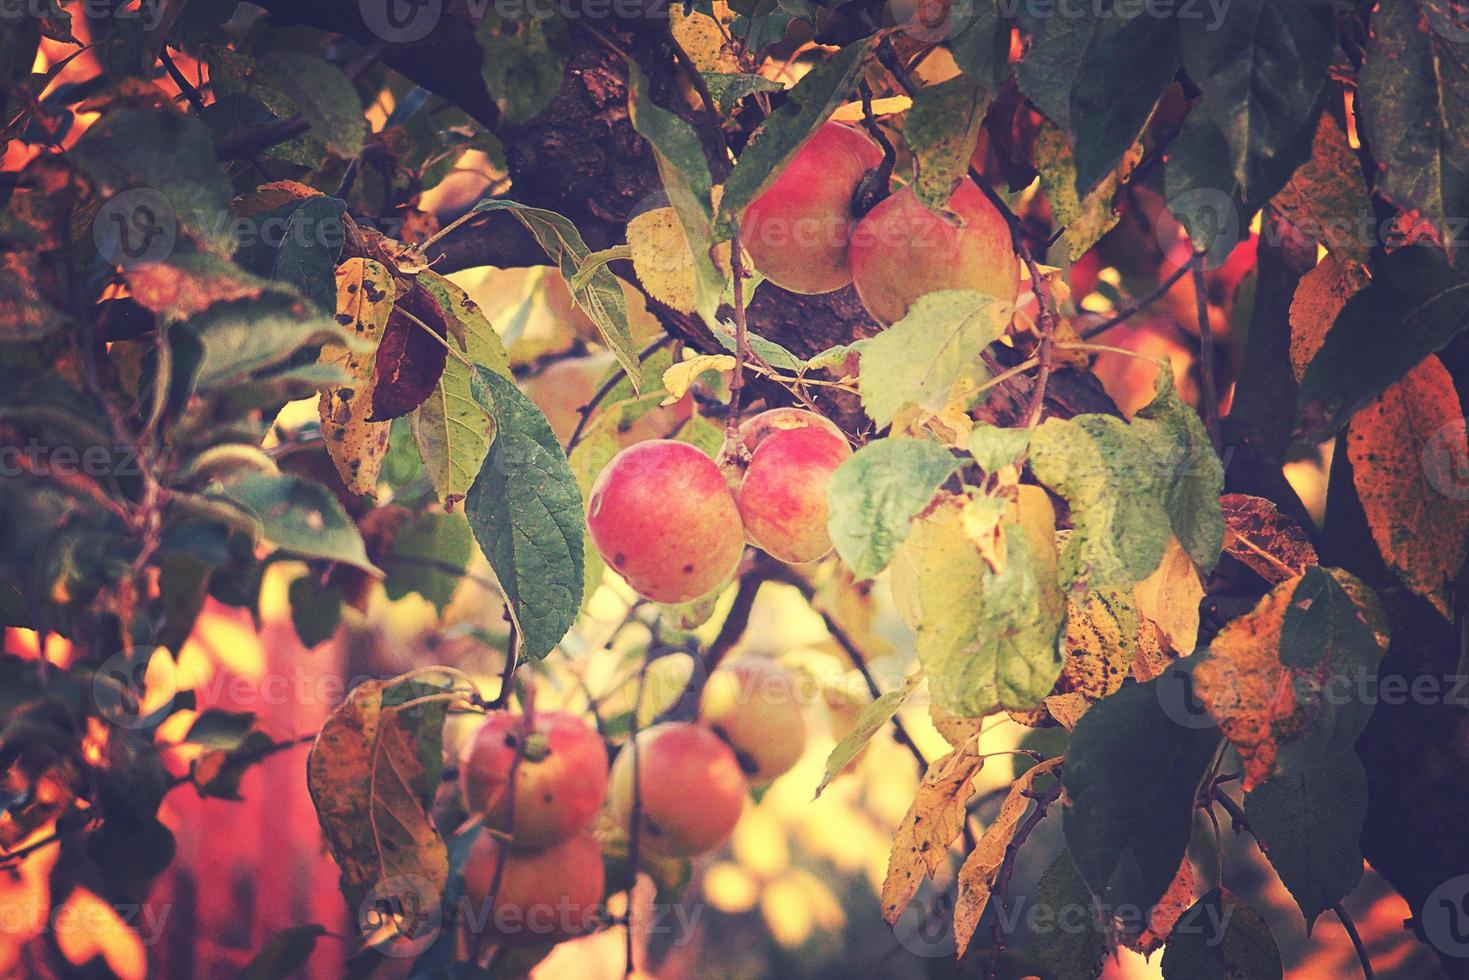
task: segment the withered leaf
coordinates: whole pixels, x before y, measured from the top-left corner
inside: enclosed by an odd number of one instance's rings
[[[897,921],[917,891],[925,874],[932,875],[946,856],[950,846],[962,832],[972,781],[985,762],[970,744],[966,747],[947,754],[929,765],[913,802],[896,835],[881,896],[884,919],[891,924]]]
[[[1366,284],[1369,275],[1362,266],[1328,256],[1303,276],[1298,285],[1289,310],[1289,322],[1291,329],[1290,360],[1297,383],[1303,378],[1307,367],[1321,347],[1332,324],[1349,298]]]
[[[375,381],[375,350],[368,348],[358,352],[335,346],[322,349],[321,362],[340,366],[350,378],[348,383],[328,386],[319,397],[319,415],[326,446],[344,484],[354,494],[375,496],[379,474],[388,450],[391,423],[370,421]],[[337,300],[337,322],[374,347],[381,341],[393,305],[395,286],[389,270],[371,259],[348,258],[336,270]]]
[[[372,413],[368,421],[384,422],[406,415],[424,403],[434,391],[444,370],[448,354],[445,344],[457,329],[436,300],[421,284],[415,282],[394,307],[378,350],[372,399]]]
[[[1273,584],[1303,573],[1307,568],[1319,563],[1318,556],[1306,533],[1297,522],[1285,515],[1268,499],[1233,492],[1220,498],[1226,522],[1225,552],[1250,568],[1267,581]]]

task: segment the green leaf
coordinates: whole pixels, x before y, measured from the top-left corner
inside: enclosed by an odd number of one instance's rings
[[[1041,26],[1023,60],[1016,67],[1016,77],[1019,88],[1041,112],[1066,131],[1071,132],[1071,93],[1091,49],[1098,41],[1101,24],[1100,19],[1090,15],[1079,17],[1046,17],[1041,19]]]
[[[876,39],[869,37],[847,46],[827,61],[813,68],[787,94],[787,101],[762,123],[747,143],[724,186],[717,237],[727,237],[732,230],[732,220],[773,183],[783,168],[816,129],[847,99],[873,48]]]
[[[426,270],[417,279],[463,332],[463,355],[469,363],[450,355],[431,395],[408,417],[425,469],[440,499],[450,506],[465,496],[481,468],[495,434],[494,421],[477,393],[478,376],[471,364],[510,378],[509,359],[498,334],[469,296],[451,281]]]
[[[857,717],[851,730],[836,743],[828,758],[824,774],[813,795],[813,799],[818,798],[829,783],[838,775],[857,757],[879,730],[890,722],[924,677],[922,673],[915,673],[908,677],[902,688],[884,693],[863,708]]]
[[[1208,118],[1221,134],[1228,153],[1223,159],[1243,200],[1259,207],[1284,186],[1297,166],[1310,155],[1310,141],[1336,38],[1334,17],[1328,0],[1310,0],[1281,4],[1266,0],[1234,0],[1224,8],[1222,23],[1210,25],[1196,19],[1182,22],[1183,63],[1193,81],[1203,89],[1203,97],[1193,111]]]
[[[1356,752],[1349,752],[1335,761],[1294,774],[1273,777],[1244,797],[1245,813],[1262,849],[1302,911],[1309,932],[1316,918],[1352,891],[1362,878],[1363,866],[1359,843],[1367,816],[1368,786],[1365,772]]]
[[[453,598],[473,557],[474,539],[468,523],[463,513],[443,514],[429,512],[413,515],[397,528],[388,551],[380,560],[387,571],[385,586],[387,597],[396,601],[414,591],[434,605],[441,616]],[[460,569],[459,574],[453,574],[450,569]]]
[[[755,93],[780,91],[782,87],[779,83],[755,74],[739,73],[705,72],[704,78],[711,94],[718,103],[721,111],[726,114],[733,112],[743,98]]]
[[[120,109],[107,113],[91,125],[68,154],[68,160],[89,178],[102,194],[112,196],[124,191],[146,188],[163,196],[181,228],[212,251],[227,255],[232,247],[229,215],[230,183],[216,160],[214,139],[210,128],[195,117],[173,110]]]
[[[1195,563],[1206,572],[1214,567],[1222,550],[1225,526],[1220,499],[1224,486],[1223,464],[1213,449],[1205,427],[1195,411],[1178,397],[1169,368],[1157,372],[1155,399],[1136,413],[1131,427],[1151,448],[1157,461],[1157,471],[1172,532]]]
[[[340,884],[350,909],[357,910],[379,884],[391,888],[393,880],[414,875],[428,885],[419,896],[424,916],[434,914],[449,873],[446,849],[430,814],[442,771],[442,736],[448,701],[440,697],[451,688],[449,682],[418,680],[368,681],[352,689],[344,703],[326,721],[307,760],[307,783],[325,839],[341,873]]]
[[[323,583],[319,577],[309,572],[292,581],[288,590],[292,621],[297,634],[304,646],[310,649],[331,638],[336,632],[341,620],[343,600],[339,590]]]
[[[1038,479],[1069,502],[1074,530],[1061,552],[1060,570],[1063,582],[1085,581],[1089,588],[1126,587],[1149,576],[1163,560],[1170,534],[1168,515],[1162,498],[1157,461],[1145,442],[1126,424],[1112,416],[1080,415],[1069,420],[1049,419],[1036,429],[1031,441],[1030,466]]]
[[[982,422],[976,424],[971,433],[967,448],[981,469],[988,475],[1016,462],[1028,451],[1032,431],[1026,428],[1001,428]]]
[[[1116,167],[1124,152],[1137,140],[1163,91],[1174,78],[1179,62],[1176,19],[1155,16],[1144,7],[1128,7],[1104,18],[1095,44],[1089,47],[1070,96],[1071,116],[1076,150],[1077,194],[1084,197]],[[1097,85],[1097,79],[1108,79],[1108,84]]]
[[[474,536],[495,572],[515,614],[527,656],[538,659],[554,649],[574,623],[582,599],[585,521],[581,494],[561,448],[540,410],[506,379],[481,368],[485,406],[495,418],[498,434],[464,505]]]
[[[1009,70],[1010,21],[1001,15],[1001,5],[994,0],[981,0],[973,5],[970,20],[948,44],[955,62],[965,75],[992,94],[998,90]]]
[[[1053,917],[1050,928],[1036,930],[1035,948],[1040,958],[1050,970],[1046,975],[1054,980],[1093,980],[1100,975],[1107,950],[1107,940],[1091,895],[1068,853],[1064,850],[1036,884],[1032,904],[1036,909],[1048,909]],[[1077,921],[1068,911],[1066,920],[1058,918],[1063,910],[1085,909],[1088,913],[1079,928],[1074,927]]]
[[[1414,246],[1389,252],[1376,263],[1371,282],[1348,300],[1302,378],[1300,394],[1306,438],[1316,442],[1340,428],[1351,416],[1431,354],[1440,350],[1469,325],[1469,280],[1434,250]]]
[[[532,234],[555,264],[568,284],[577,283],[571,290],[575,302],[596,324],[604,342],[623,366],[636,389],[640,385],[642,373],[638,357],[639,351],[630,333],[625,300],[619,280],[605,265],[599,265],[595,271],[578,279],[579,272],[588,262],[591,252],[572,222],[557,213],[502,200],[486,199],[476,205],[476,211],[507,210]]]
[[[1372,35],[1360,77],[1358,110],[1364,137],[1379,167],[1374,189],[1404,211],[1420,213],[1422,222],[1439,235],[1446,247],[1463,244],[1462,219],[1469,214],[1469,66],[1464,57],[1460,15],[1450,0],[1406,0],[1379,6],[1372,15]]]
[[[967,75],[960,75],[950,80],[923,88],[917,93],[904,123],[903,134],[917,161],[918,174],[913,186],[919,199],[930,209],[941,210],[946,207],[956,185],[966,177],[980,127],[992,95],[990,90]]]
[[[272,280],[291,284],[325,311],[334,312],[336,308],[336,289],[334,271],[345,240],[345,202],[333,197],[319,195],[304,200],[291,212],[278,246],[273,249],[269,275]]]
[[[219,709],[206,709],[196,718],[184,739],[186,743],[218,749],[233,749],[241,744],[253,728],[257,718],[253,712],[231,712]]]
[[[365,125],[361,103],[353,84],[341,69],[321,58],[300,52],[278,49],[270,52],[261,60],[260,67],[291,100],[297,110],[310,125],[312,131],[333,153],[344,159],[354,158],[363,148]]]
[[[1283,968],[1280,953],[1267,923],[1252,907],[1215,887],[1184,912],[1175,925],[1160,963],[1165,980],[1282,980]]]
[[[1061,646],[1066,606],[1055,576],[1055,557],[1051,526],[1044,528],[1045,541],[1030,536],[1024,527],[1014,521],[1000,525],[1005,563],[996,573],[976,544],[966,535],[964,506],[961,500],[948,500],[920,518],[895,559],[891,571],[894,599],[907,609],[910,622],[916,621],[917,657],[925,669],[935,704],[961,717],[981,717],[1000,708],[1024,709],[1036,706],[1051,691],[1065,659]]]
[[[227,387],[267,371],[283,367],[299,350],[328,343],[340,344],[356,349],[360,343],[330,318],[308,310],[302,301],[286,296],[266,296],[257,300],[216,305],[188,322],[187,329],[198,337],[204,349],[194,377],[194,386],[200,394]]]
[[[962,462],[945,447],[935,442],[904,438],[877,439],[860,449],[834,472],[828,485],[829,528],[836,550],[858,580],[870,579],[889,565],[899,545],[908,536],[912,519],[929,504],[942,482],[958,469]]]
[[[1223,738],[1216,727],[1185,726],[1173,720],[1163,707],[1164,686],[1189,682],[1185,666],[1172,665],[1159,679],[1124,687],[1096,704],[1082,716],[1071,736],[1061,782],[1071,805],[1063,811],[1063,829],[1071,857],[1094,895],[1109,909],[1125,905],[1148,909],[1167,891],[1185,854],[1191,830],[1198,788]]]
[[[481,71],[485,84],[500,113],[502,124],[514,125],[530,119],[546,108],[559,90],[570,50],[566,20],[557,8],[547,8],[523,17],[506,17],[492,6],[485,10],[474,34],[483,52]]]
[[[305,558],[320,558],[349,564],[379,576],[383,573],[368,560],[360,533],[333,494],[319,483],[298,476],[251,473],[233,480],[223,487],[223,494],[255,515],[261,523],[264,536],[282,550]]]
[[[713,243],[711,191],[712,182],[702,144],[689,122],[654,103],[649,93],[648,80],[636,63],[628,59],[629,110],[634,129],[648,141],[653,150],[663,189],[676,215],[692,263],[695,292],[695,309],[706,322],[713,322],[726,278],[716,267],[710,253]]]
[[[1083,199],[1077,196],[1075,160],[1069,139],[1060,127],[1048,121],[1042,123],[1036,135],[1034,157],[1042,187],[1053,210],[1056,221],[1064,225],[1062,235],[1072,260],[1076,261],[1120,221],[1120,209],[1113,206],[1121,183],[1116,174],[1109,175]]]
[[[913,404],[935,413],[943,408],[954,385],[977,364],[980,353],[1004,333],[1013,314],[1013,304],[966,290],[945,290],[920,297],[902,320],[862,343],[859,389],[864,410],[880,428],[890,425],[903,406]]]

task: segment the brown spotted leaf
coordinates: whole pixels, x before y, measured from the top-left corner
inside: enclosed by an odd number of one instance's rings
[[[1365,264],[1369,258],[1370,242],[1363,230],[1377,228],[1372,205],[1358,159],[1341,128],[1331,113],[1321,113],[1310,159],[1295,171],[1286,187],[1272,201],[1272,206],[1305,237],[1317,240],[1342,261]]]
[[[1431,602],[1446,617],[1450,616],[1449,585],[1462,568],[1469,545],[1469,502],[1459,484],[1439,478],[1440,472],[1428,464],[1431,458],[1445,456],[1462,462],[1469,454],[1462,408],[1451,376],[1438,358],[1431,355],[1355,416],[1348,431],[1347,450],[1353,469],[1355,486],[1374,539],[1384,559],[1408,587]]]
[[[443,373],[448,355],[446,345],[459,328],[444,311],[437,300],[422,284],[415,282],[406,294],[400,297],[390,317],[377,354],[370,421],[385,422],[405,415],[422,405],[434,391]]]
[[[1030,792],[1038,776],[1051,773],[1063,760],[1056,758],[1035,765],[1014,782],[999,812],[966,859],[958,875],[958,888],[953,919],[958,956],[962,959],[988,903],[998,874],[1021,821],[1031,806]]]
[[[336,270],[337,322],[365,344],[360,352],[337,346],[323,348],[320,361],[343,368],[350,381],[325,388],[319,398],[319,415],[326,446],[344,484],[354,494],[374,496],[379,476],[387,452],[391,423],[370,421],[373,405],[375,355],[393,307],[395,288],[390,271],[371,259],[348,258]]]
[[[1301,574],[1309,567],[1319,563],[1318,556],[1306,533],[1297,522],[1281,513],[1274,503],[1263,498],[1233,492],[1220,498],[1226,524],[1225,552],[1273,584]]]
[[[431,887],[419,889],[423,902],[436,903],[448,877],[447,850],[429,814],[442,770],[442,732],[447,706],[445,681],[369,681],[357,686],[323,726],[307,761],[307,782],[326,841],[339,868],[343,893],[354,913],[377,885],[404,876],[418,876]]]
[[[1089,706],[1117,690],[1126,678],[1137,648],[1139,625],[1138,608],[1127,591],[1107,589],[1091,592],[1083,598],[1069,601],[1065,648],[1066,656],[1061,673],[1042,706],[1026,711],[1011,710],[1008,714],[1019,723],[1038,726],[1053,719],[1069,730]]]
[[[971,745],[947,754],[931,764],[920,785],[914,801],[896,835],[881,896],[884,919],[891,924],[897,921],[916,893],[925,874],[931,876],[945,858],[949,848],[962,831],[974,777],[983,765],[983,760]]]
[[[1291,331],[1290,356],[1293,373],[1298,383],[1304,377],[1307,367],[1323,344],[1327,333],[1349,298],[1366,285],[1370,277],[1364,266],[1329,255],[1300,279],[1290,307],[1289,320]]]

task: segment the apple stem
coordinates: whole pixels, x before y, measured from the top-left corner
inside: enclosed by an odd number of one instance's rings
[[[872,90],[864,80],[860,86],[864,126],[883,151],[883,160],[875,169],[867,173],[859,183],[853,197],[852,208],[855,217],[861,218],[890,194],[890,184],[896,161],[896,150],[877,122],[872,104]]]
[[[730,383],[730,401],[726,424],[725,452],[735,458],[742,458],[738,430],[740,422],[742,393],[748,344],[744,284],[746,273],[743,261],[740,228],[736,226],[731,241],[731,268],[733,280],[733,302],[736,332],[735,341],[735,367]]]

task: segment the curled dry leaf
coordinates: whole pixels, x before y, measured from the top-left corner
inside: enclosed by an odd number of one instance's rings
[[[962,958],[987,905],[1006,855],[1022,819],[1030,808],[1034,783],[1040,776],[1050,774],[1061,764],[1062,759],[1056,758],[1035,765],[1013,783],[999,813],[980,839],[960,870],[953,922],[959,957]]]
[[[381,422],[404,416],[424,403],[434,391],[444,371],[448,355],[446,344],[461,329],[445,312],[435,297],[416,281],[394,307],[378,350],[372,399],[372,421]]]
[[[1457,462],[1469,458],[1463,411],[1451,376],[1438,357],[1430,356],[1352,418],[1346,446],[1353,469],[1354,483],[1374,539],[1386,562],[1410,589],[1427,599],[1447,618],[1451,616],[1449,586],[1469,555],[1469,497],[1462,485],[1428,464],[1431,459],[1445,457]]]
[[[951,752],[930,764],[912,804],[896,836],[881,894],[883,917],[889,924],[896,923],[917,891],[925,874],[931,876],[945,858],[949,848],[962,831],[973,778],[983,766],[983,760],[971,745]]]
[[[1275,504],[1263,498],[1234,493],[1220,498],[1226,524],[1225,552],[1250,568],[1267,581],[1274,584],[1303,573],[1307,568],[1320,563],[1309,537],[1299,524],[1279,511]]]

